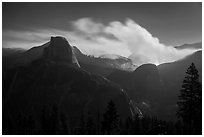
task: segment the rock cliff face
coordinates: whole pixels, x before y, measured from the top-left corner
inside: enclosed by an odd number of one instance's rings
[[[49,46],[44,49],[43,55],[46,59],[50,60],[55,61],[65,62],[73,64],[79,67],[79,65],[75,55],[73,51],[72,52],[72,48],[67,40],[63,37],[62,37],[56,36],[58,37],[51,37],[50,43]]]
[[[18,117],[21,113],[25,115],[32,115],[39,124],[41,120],[42,110],[46,109],[51,110],[54,105],[58,110],[66,115],[70,125],[74,128],[78,127],[80,122],[80,118],[83,113],[85,119],[89,115],[93,117],[93,119],[97,119],[98,115],[102,118],[103,114],[106,110],[107,105],[110,100],[113,100],[117,108],[118,114],[123,121],[128,117],[132,116],[135,112],[134,104],[131,104],[131,101],[124,90],[114,83],[101,76],[91,74],[83,69],[75,66],[79,64],[70,45],[66,39],[61,37],[52,37],[50,41],[44,48],[40,48],[41,53],[37,57],[33,56],[33,60],[30,64],[8,71],[7,74],[13,74],[9,80],[4,80],[3,98],[3,109],[5,122],[4,124],[9,122],[9,118],[6,119],[9,114],[12,118],[12,121],[17,121]],[[4,87],[8,84],[7,88]],[[129,110],[131,109],[133,113]]]

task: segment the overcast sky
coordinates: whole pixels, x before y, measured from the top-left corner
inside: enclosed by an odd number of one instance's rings
[[[48,41],[51,35],[61,35],[67,38],[71,44],[76,46],[86,54],[94,54],[97,56],[108,53],[115,54],[119,54],[127,57],[133,55],[137,59],[145,55],[143,54],[148,52],[149,56],[143,57],[142,62],[149,62],[158,63],[170,61],[180,58],[192,52],[193,51],[177,51],[169,47],[190,43],[201,42],[202,38],[202,3],[3,3],[3,19],[2,23],[3,35],[3,47],[19,47],[28,49],[29,48],[40,45]]]

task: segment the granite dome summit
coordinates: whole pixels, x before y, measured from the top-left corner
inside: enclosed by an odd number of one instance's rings
[[[49,43],[49,46],[45,48],[43,52],[43,56],[47,59],[49,59],[55,61],[64,61],[68,63],[74,64],[78,66],[79,66],[78,62],[74,53],[71,46],[68,41],[63,37],[57,36],[55,37],[51,37],[51,39]]]

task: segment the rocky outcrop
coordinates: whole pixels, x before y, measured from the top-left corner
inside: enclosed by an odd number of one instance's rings
[[[54,61],[59,61],[70,63],[75,65],[79,67],[79,65],[75,55],[73,51],[72,52],[72,48],[67,40],[63,37],[56,36],[58,37],[51,37],[50,43],[49,46],[44,49],[43,55],[45,58],[46,59]]]

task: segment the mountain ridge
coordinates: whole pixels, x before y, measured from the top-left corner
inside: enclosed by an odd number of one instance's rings
[[[200,74],[198,75],[202,76],[202,50],[200,50],[175,62],[165,63],[157,66],[153,64],[145,64],[138,67],[135,71],[127,73],[123,71],[116,71],[110,74],[107,78],[120,85],[124,88],[135,103],[137,103],[141,110],[145,112],[150,115],[156,115],[162,119],[169,120],[176,120],[176,114],[171,112],[176,112],[177,109],[176,104],[178,97],[179,91],[181,88],[182,83],[185,76],[185,72],[193,61]],[[200,81],[202,81],[202,77],[200,77]],[[145,106],[144,103],[147,104],[148,107]]]
[[[2,110],[3,108],[3,117],[11,116],[13,120],[18,120],[18,115],[22,113],[26,115],[33,115],[39,119],[43,107],[50,108],[55,105],[60,111],[65,113],[68,116],[71,127],[78,127],[79,125],[81,114],[84,113],[84,117],[88,117],[90,114],[95,120],[99,112],[101,116],[105,112],[107,104],[111,100],[113,100],[116,106],[121,119],[125,120],[127,117],[131,117],[137,114],[139,109],[132,103],[129,97],[123,89],[109,80],[101,76],[92,74],[77,66],[70,59],[70,55],[67,63],[67,57],[63,52],[61,57],[59,54],[64,51],[64,47],[60,46],[57,48],[63,48],[53,51],[53,47],[49,44],[44,50],[43,55],[39,58],[33,60],[30,64],[5,71],[4,69],[4,74],[12,74],[9,79],[8,75],[3,75],[3,80],[4,86],[2,93],[4,97],[2,101],[3,103]],[[9,88],[4,87],[8,85]]]
[[[179,46],[175,46],[175,48],[179,50],[186,49],[198,49],[198,50],[202,49],[202,42],[197,42],[199,43],[185,44]]]

